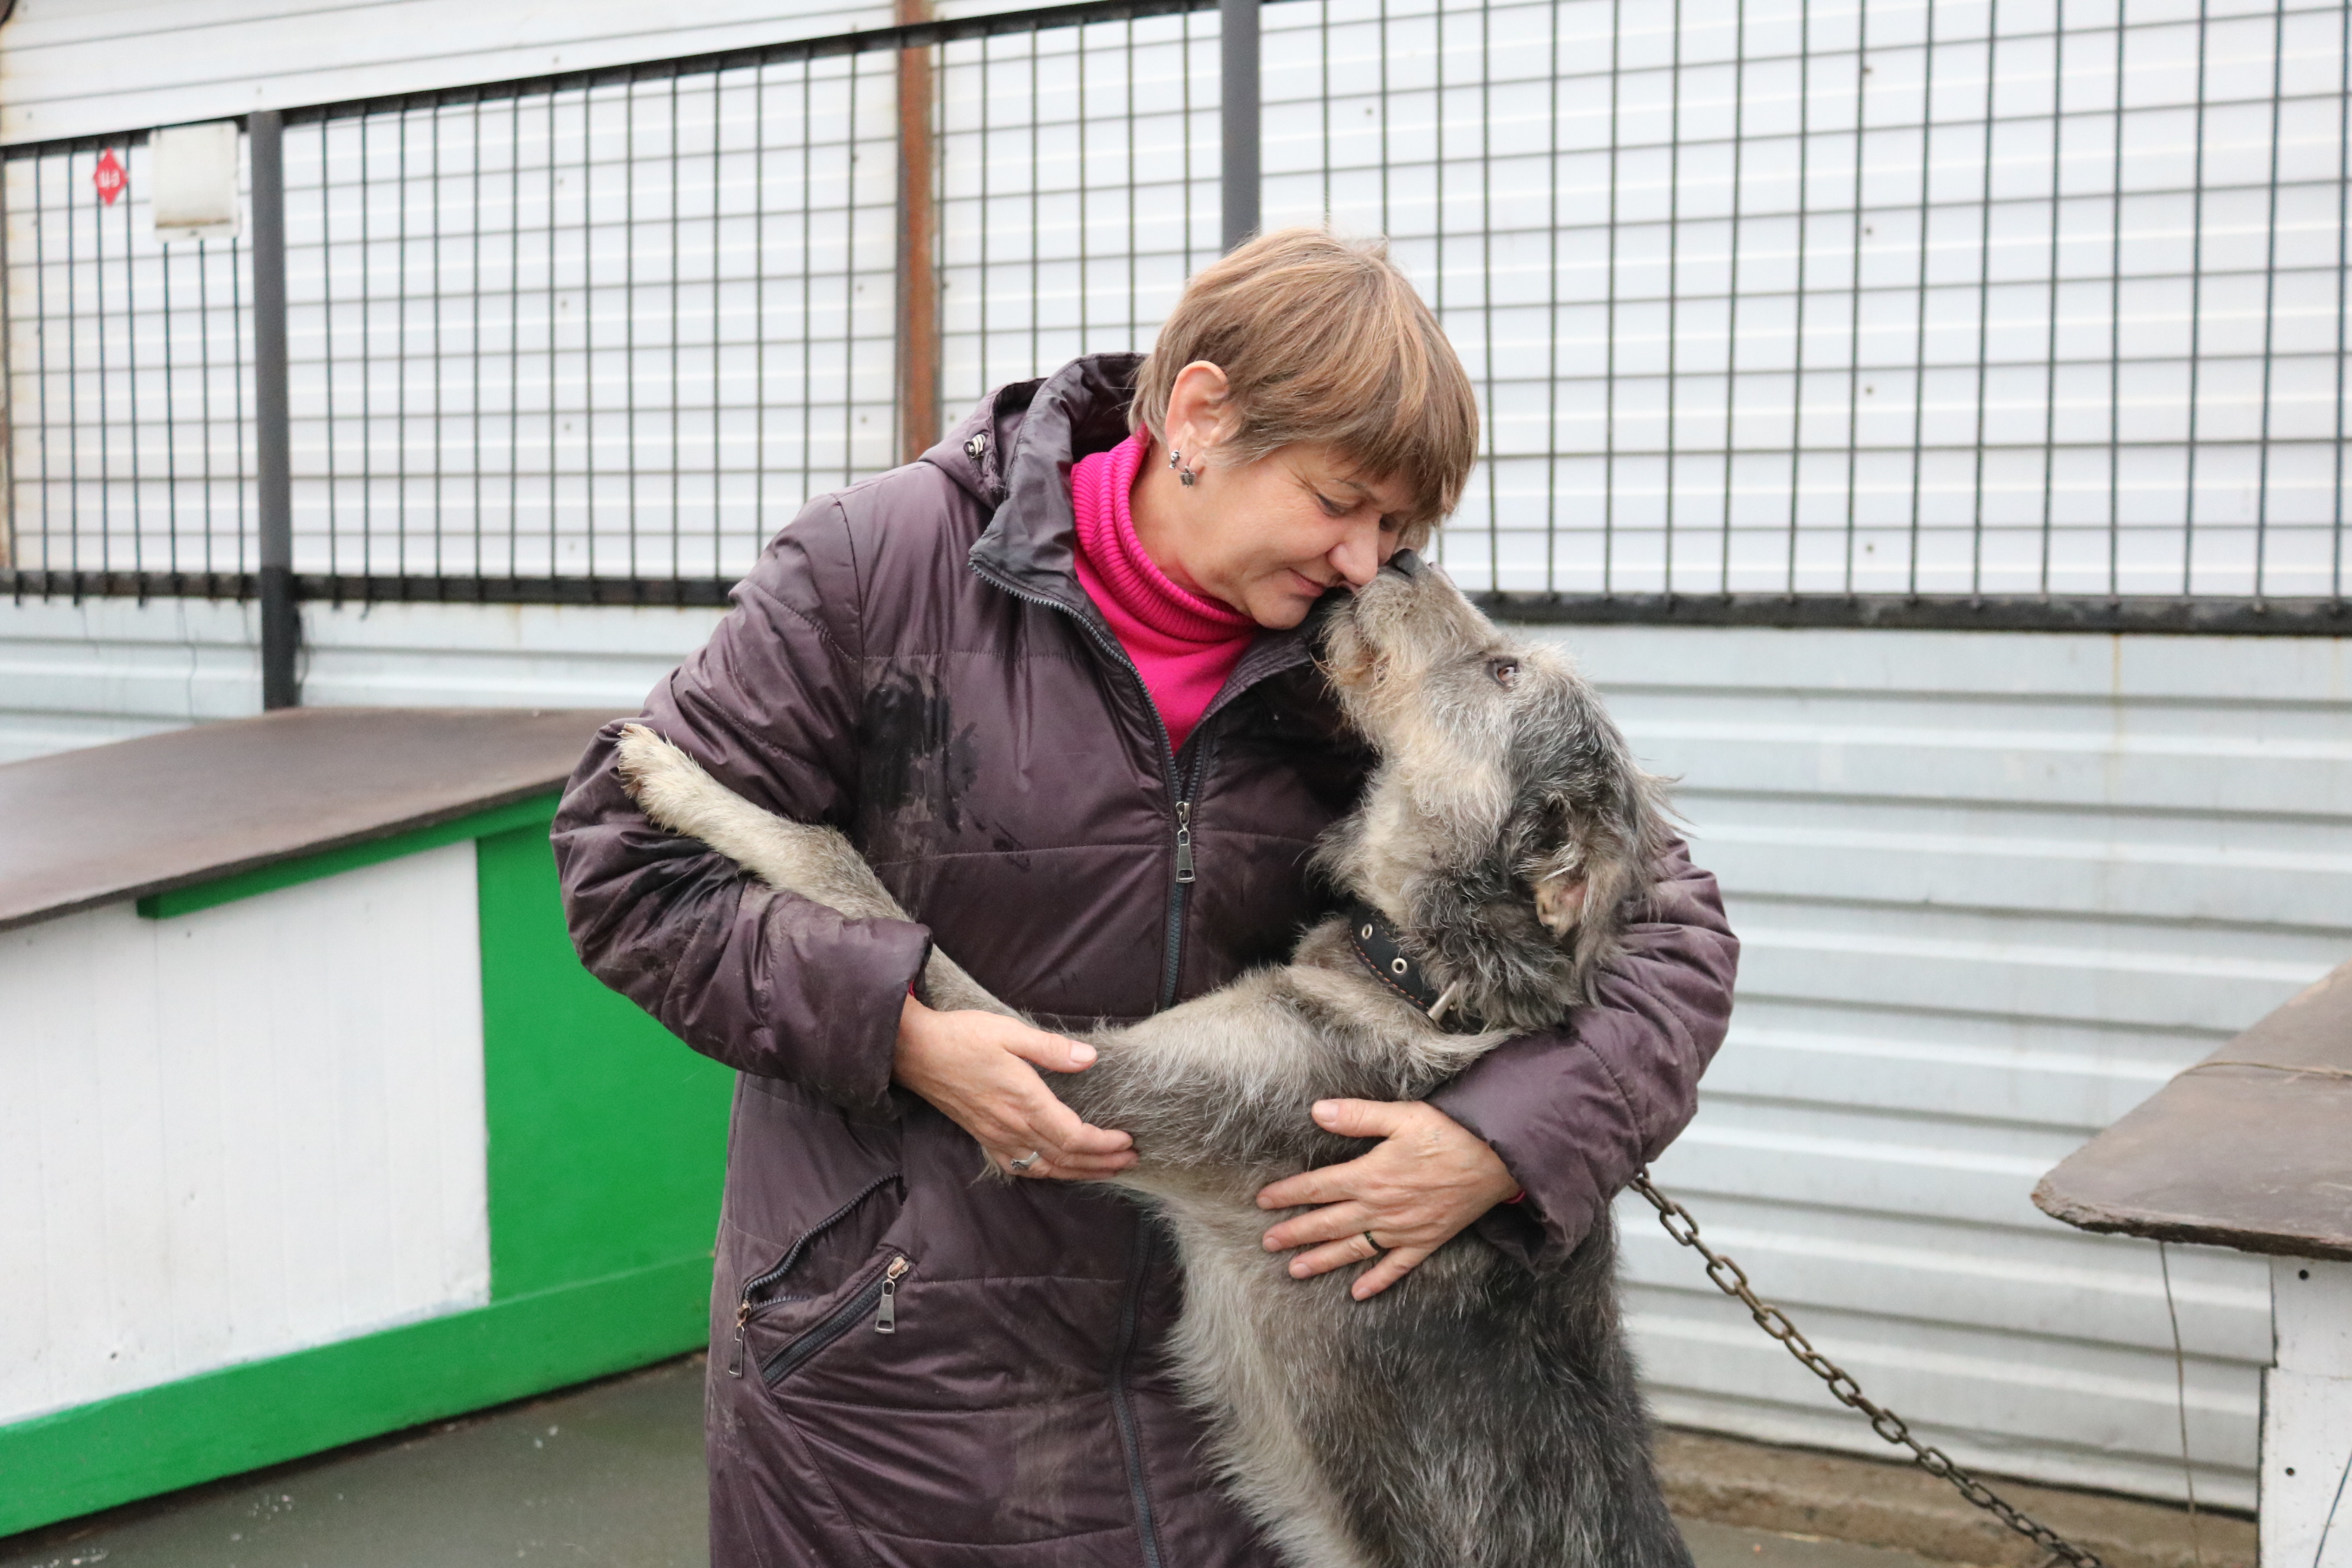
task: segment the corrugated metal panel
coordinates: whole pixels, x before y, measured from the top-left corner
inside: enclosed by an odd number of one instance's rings
[[[178,0],[25,0],[0,37],[0,141],[13,142],[226,117],[258,108],[282,108],[618,64],[890,25],[893,6],[882,0],[687,0],[654,8],[632,0],[570,0],[561,5],[483,4],[478,0],[208,0],[199,7]]]
[[[1656,1172],[1832,1357],[1962,1459],[2046,1479],[2168,1496],[2181,1493],[2170,1327],[2153,1246],[2073,1233],[2032,1208],[2029,1192],[2048,1167],[2186,1065],[2341,960],[2352,944],[2352,645],[2341,640],[2112,638],[1877,632],[1699,632],[1631,627],[1564,630],[1653,767],[1675,775],[1699,859],[1720,876],[1745,949],[1738,1014],[1696,1122]],[[1727,1301],[1636,1202],[1623,1208],[1632,1304],[1660,1414],[1669,1420],[1769,1438],[1869,1450],[1876,1440]],[[2202,1500],[2252,1506],[2261,1365],[2270,1358],[2267,1271],[2258,1258],[2175,1248],[2171,1265],[2187,1355],[2190,1440]]]
[[[338,606],[304,605],[304,698],[311,705],[561,706],[630,710],[678,659],[706,640],[721,612],[715,609],[390,604]],[[259,680],[252,606],[205,600],[0,602],[0,763],[259,711]]]

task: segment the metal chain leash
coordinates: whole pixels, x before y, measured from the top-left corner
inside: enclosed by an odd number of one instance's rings
[[[1658,1212],[1662,1226],[1676,1242],[1697,1252],[1706,1262],[1706,1275],[1718,1289],[1745,1305],[1756,1323],[1822,1381],[1838,1402],[1864,1415],[1881,1439],[1911,1451],[1913,1463],[1952,1484],[1968,1500],[2074,1568],[2106,1568],[2099,1556],[2069,1542],[2010,1504],[1940,1449],[1917,1440],[1904,1419],[1867,1397],[1853,1376],[1816,1350],[1780,1308],[1757,1297],[1743,1269],[1733,1259],[1712,1249],[1700,1237],[1697,1222],[1683,1205],[1656,1190],[1645,1169],[1635,1175],[1632,1186]]]

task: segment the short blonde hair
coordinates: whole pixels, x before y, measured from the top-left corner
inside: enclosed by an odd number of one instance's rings
[[[1129,426],[1163,440],[1173,382],[1187,363],[1207,362],[1225,373],[1229,400],[1220,455],[1248,463],[1292,442],[1327,442],[1374,479],[1402,479],[1413,500],[1402,521],[1415,543],[1456,507],[1477,453],[1479,416],[1470,379],[1431,310],[1389,258],[1384,240],[1347,240],[1316,228],[1296,227],[1271,232],[1245,244],[1192,279],[1139,372]]]

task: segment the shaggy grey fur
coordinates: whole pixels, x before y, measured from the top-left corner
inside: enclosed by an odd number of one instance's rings
[[[1657,1568],[1690,1563],[1653,1474],[1648,1423],[1618,1322],[1612,1236],[1604,1223],[1560,1273],[1534,1275],[1466,1232],[1381,1296],[1354,1302],[1344,1270],[1299,1282],[1259,1242],[1270,1218],[1253,1200],[1267,1182],[1360,1153],[1366,1145],[1318,1130],[1308,1109],[1318,1099],[1417,1100],[1508,1037],[1557,1022],[1587,995],[1664,840],[1662,801],[1586,684],[1555,649],[1509,643],[1444,577],[1404,554],[1344,605],[1325,629],[1325,665],[1348,716],[1381,757],[1360,808],[1333,828],[1320,858],[1335,882],[1384,911],[1434,984],[1486,1032],[1451,1034],[1366,973],[1336,918],[1307,932],[1291,960],[1134,1026],[1087,1033],[1100,1057],[1091,1069],[1049,1081],[1088,1122],[1130,1131],[1140,1160],[1116,1181],[1162,1212],[1177,1237],[1188,1287],[1174,1348],[1188,1393],[1208,1417],[1223,1478],[1297,1568],[1524,1568],[1534,1563]],[[860,917],[905,918],[847,841],[833,830],[790,823],[740,800],[652,731],[632,726],[617,765],[652,820],[710,844],[766,880]],[[922,980],[930,1005],[1011,1012],[937,952]]]

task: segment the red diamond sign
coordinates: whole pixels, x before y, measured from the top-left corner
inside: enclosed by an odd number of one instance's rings
[[[108,149],[103,152],[92,175],[92,180],[103,204],[110,206],[115,203],[127,186],[127,173],[113,150]]]

